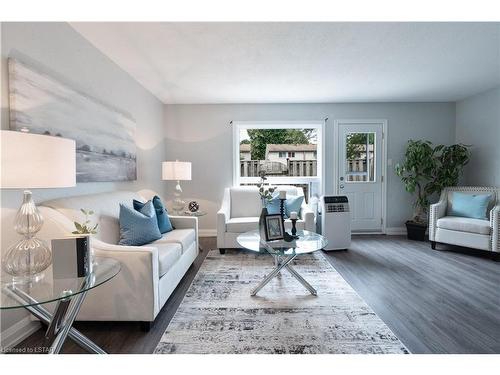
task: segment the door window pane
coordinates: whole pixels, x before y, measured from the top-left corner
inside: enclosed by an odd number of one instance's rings
[[[346,153],[345,158],[346,162],[345,169],[345,180],[348,182],[375,182],[375,133],[367,132],[369,133],[347,133],[345,141],[346,149]]]

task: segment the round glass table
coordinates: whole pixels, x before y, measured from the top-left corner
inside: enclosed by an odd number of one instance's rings
[[[280,275],[281,270],[285,269],[291,273],[311,294],[317,295],[317,291],[292,267],[291,263],[297,256],[314,252],[324,248],[328,242],[326,238],[319,234],[313,232],[302,230],[297,231],[297,239],[287,243],[283,240],[267,242],[260,237],[259,230],[253,230],[241,234],[236,238],[239,245],[249,250],[270,255],[274,257],[275,268],[252,291],[250,295],[255,295],[273,278]]]
[[[53,341],[48,349],[49,353],[59,353],[62,348],[64,342],[68,336],[83,348],[93,353],[106,354],[103,350],[89,339],[72,327],[87,293],[91,290],[107,282],[117,275],[121,269],[121,265],[119,261],[109,258],[96,257],[94,263],[92,271],[86,277],[63,278],[53,278],[52,266],[38,275],[36,280],[23,283],[13,282],[9,275],[3,273],[0,282],[0,310],[23,308],[48,325],[45,337]],[[52,302],[56,303],[53,314],[41,305]]]

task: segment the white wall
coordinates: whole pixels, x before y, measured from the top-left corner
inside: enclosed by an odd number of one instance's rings
[[[377,103],[361,104],[266,104],[226,105],[165,105],[164,121],[168,159],[178,159],[193,162],[192,181],[182,183],[184,195],[187,200],[195,199],[200,203],[203,210],[208,211],[208,215],[200,218],[200,228],[207,230],[214,230],[216,221],[216,215],[224,189],[232,184],[232,130],[229,124],[231,120],[264,121],[311,120],[322,120],[325,116],[329,117],[325,134],[326,170],[326,193],[333,193],[333,168],[332,161],[335,150],[333,142],[333,123],[335,119],[388,119],[388,157],[396,162],[401,159],[407,140],[411,138],[418,139],[424,138],[436,143],[453,143],[455,135],[455,103]],[[388,186],[388,227],[401,227],[411,214],[411,196],[405,192],[402,184],[390,167],[387,178]],[[172,197],[174,183],[168,183],[168,197]]]
[[[471,159],[464,172],[464,183],[468,185],[500,186],[500,87],[498,87],[470,97],[456,103],[456,142],[467,144],[471,144]]]
[[[35,201],[40,201],[57,197],[123,189],[138,191],[145,189],[152,189],[159,192],[165,187],[160,179],[161,169],[160,163],[165,157],[165,147],[162,120],[163,104],[65,23],[1,23],[1,129],[8,129],[8,76],[6,60],[9,56],[15,56],[35,64],[70,83],[75,87],[113,106],[131,114],[137,123],[136,143],[137,143],[138,180],[133,182],[117,183],[82,183],[73,188],[61,189],[34,190]],[[21,200],[21,191],[1,190],[1,211],[2,234],[1,245],[4,250],[16,238],[12,228],[13,216]],[[24,316],[20,309],[2,313],[0,330],[4,331]]]

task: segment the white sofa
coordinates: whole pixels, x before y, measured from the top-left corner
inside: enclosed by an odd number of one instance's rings
[[[432,248],[435,249],[437,243],[443,243],[478,249],[490,251],[494,252],[496,256],[500,253],[500,189],[493,187],[447,187],[442,192],[439,202],[430,206],[429,235]],[[452,192],[459,192],[471,194],[483,194],[492,193],[492,198],[488,207],[488,214],[489,220],[485,220],[450,216],[447,214],[452,203]]]
[[[42,238],[49,239],[68,235],[74,229],[73,221],[82,221],[83,218],[79,208],[92,209],[95,213],[92,219],[99,224],[98,234],[92,237],[91,244],[96,256],[113,258],[121,262],[121,271],[115,278],[89,292],[78,316],[78,320],[99,321],[144,321],[143,328],[148,329],[167,300],[199,253],[198,236],[198,222],[196,217],[187,217],[169,216],[176,230],[164,234],[162,238],[150,244],[139,246],[119,246],[119,203],[131,204],[133,199],[144,201],[146,200],[134,192],[120,191],[116,192],[78,196],[43,202],[39,207],[45,221],[41,234]]]
[[[236,240],[237,236],[241,233],[252,230],[257,229],[262,207],[262,205],[257,186],[238,186],[225,189],[221,207],[217,214],[217,246],[222,254],[228,248],[241,248]],[[296,222],[297,229],[312,231],[316,230],[315,216],[313,211],[309,208],[304,200],[301,207],[300,214],[300,219]],[[278,186],[277,191],[285,190],[288,196],[304,195],[302,188],[293,186]],[[285,229],[291,228],[291,222],[288,218],[285,222]]]

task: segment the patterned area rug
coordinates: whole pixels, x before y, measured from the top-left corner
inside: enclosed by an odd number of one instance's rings
[[[229,249],[224,256],[212,249],[206,258],[180,306],[156,348],[154,353],[233,353],[404,353],[408,353],[407,349],[382,321],[325,259],[321,252],[296,257],[294,268],[318,291],[318,296],[313,296],[284,269],[280,279],[276,278],[270,282],[254,297],[250,296],[250,292],[274,266],[272,256]]]

